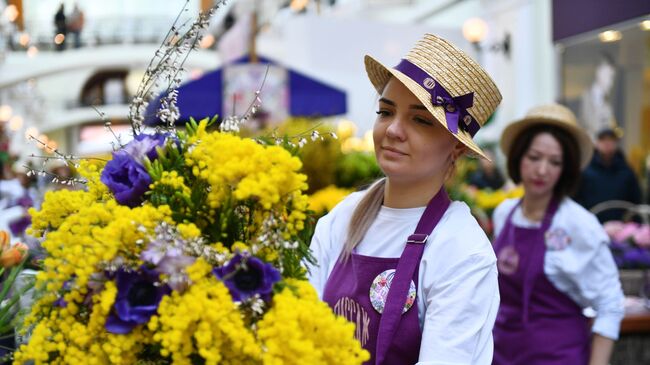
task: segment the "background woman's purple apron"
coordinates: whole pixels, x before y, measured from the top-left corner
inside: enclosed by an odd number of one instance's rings
[[[554,198],[549,205],[541,226],[537,228],[517,228],[512,222],[513,214],[521,202],[515,206],[509,214],[505,224],[494,245],[498,258],[501,302],[494,330],[495,351],[493,365],[588,365],[591,338],[589,320],[583,316],[581,308],[569,297],[555,288],[544,273],[544,259],[546,250],[545,234],[558,207],[558,203]],[[508,262],[517,262],[516,266],[506,267]]]

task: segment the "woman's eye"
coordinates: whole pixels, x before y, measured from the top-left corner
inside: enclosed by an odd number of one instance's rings
[[[555,160],[551,160],[553,161],[550,161],[553,166],[562,166],[562,161]]]
[[[389,115],[390,113],[386,110],[380,110],[376,111],[376,114],[381,117],[384,117]]]
[[[539,157],[535,155],[526,155],[527,158],[532,161],[538,161],[539,159]]]
[[[413,119],[418,123],[428,125],[432,125],[434,124],[430,121],[423,118],[417,117]]]

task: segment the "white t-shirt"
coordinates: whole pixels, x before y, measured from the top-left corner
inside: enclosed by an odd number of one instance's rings
[[[583,308],[591,307],[598,312],[591,331],[611,339],[618,339],[621,321],[624,316],[624,296],[622,291],[617,268],[608,245],[609,238],[595,216],[571,199],[565,198],[561,203],[546,234],[546,244],[547,248],[544,259],[544,272],[551,283],[560,291],[565,293]],[[495,210],[493,216],[496,238],[501,231],[510,212],[520,199],[509,199],[500,204]],[[528,220],[523,214],[520,205],[513,214],[512,221],[515,226],[527,228],[541,227],[541,223]]]
[[[422,339],[418,365],[491,364],[493,351],[492,331],[499,304],[499,297],[496,258],[489,240],[471,214],[467,204],[453,201],[429,237],[420,263],[417,293],[418,316],[422,330]],[[318,266],[310,266],[310,280],[322,298],[324,287],[343,247],[352,213],[365,192],[358,192],[350,195],[328,214],[319,220],[311,244],[311,250],[318,262]],[[405,246],[406,239],[413,233],[425,207],[406,209],[395,209],[383,207],[361,243],[357,247],[356,252],[362,255],[380,257],[400,257]]]

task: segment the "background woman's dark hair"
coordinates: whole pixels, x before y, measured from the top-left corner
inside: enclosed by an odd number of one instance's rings
[[[575,191],[579,183],[580,175],[580,153],[577,142],[570,134],[563,129],[551,125],[543,124],[539,124],[526,129],[516,136],[508,154],[507,169],[510,177],[514,183],[519,184],[521,180],[520,168],[521,160],[529,148],[534,138],[541,133],[548,133],[554,137],[559,143],[562,149],[562,173],[554,188],[554,194],[559,197],[571,196]]]

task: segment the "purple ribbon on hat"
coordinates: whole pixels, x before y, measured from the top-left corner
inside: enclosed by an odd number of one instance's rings
[[[445,111],[447,127],[455,136],[458,132],[459,128],[465,130],[473,137],[480,128],[479,124],[469,113],[467,109],[473,106],[474,92],[454,97],[437,81],[426,72],[406,59],[403,59],[394,69],[401,72],[423,87],[426,91],[430,93],[432,104],[438,106],[442,106]]]

